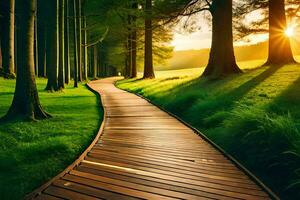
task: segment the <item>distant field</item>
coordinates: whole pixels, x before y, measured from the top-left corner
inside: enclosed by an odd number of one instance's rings
[[[261,179],[284,199],[300,199],[300,83],[300,65],[288,65],[276,67],[264,67],[254,68],[263,64],[262,60],[238,63],[242,69],[251,69],[240,75],[233,75],[223,79],[214,81],[199,77],[203,69],[198,68],[192,69],[161,71],[156,71],[157,79],[149,80],[122,80],[117,83],[118,87],[143,95],[186,121],[201,131],[241,162]]]
[[[157,70],[156,72],[156,76],[157,78],[176,77],[186,77],[201,76],[199,75],[203,73],[204,67],[200,67],[198,68],[179,69],[175,70]],[[250,61],[238,62],[239,67],[244,70],[247,70],[259,67],[260,66],[266,61],[264,60],[252,60],[254,61]],[[138,73],[139,77],[143,76],[142,75],[142,73]]]
[[[0,126],[0,199],[23,199],[24,195],[42,184],[56,175],[75,160],[85,149],[93,139],[98,130],[102,116],[97,97],[83,85],[79,85],[78,90],[69,85],[63,92],[51,93],[44,91],[46,83],[46,79],[38,79],[37,83],[41,102],[46,111],[52,114],[53,118],[48,120],[36,122],[18,122],[8,123]],[[3,116],[7,111],[12,100],[15,85],[15,81],[0,79],[0,116]]]
[[[155,66],[156,70],[175,70],[179,69],[198,68],[206,66],[209,58],[209,49],[202,49],[198,50],[194,50],[176,51],[173,53],[173,57],[164,64],[159,65],[159,64]],[[247,62],[250,60],[254,61],[257,60],[264,60],[267,58],[268,46],[268,42],[265,42],[247,46],[241,46],[235,47],[235,57],[238,62]],[[300,55],[300,45],[292,41],[292,48],[295,55]]]

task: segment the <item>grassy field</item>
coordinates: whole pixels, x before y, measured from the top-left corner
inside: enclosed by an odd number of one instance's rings
[[[241,68],[248,69],[242,75],[234,75],[220,80],[214,81],[199,77],[202,69],[193,69],[157,72],[157,79],[149,80],[123,80],[116,83],[119,87],[142,95],[180,117],[202,132],[236,158],[255,174],[284,199],[300,199],[300,135],[299,131],[300,125],[300,65],[271,66],[255,68],[260,65],[261,61],[240,63]]]
[[[37,187],[57,174],[74,161],[85,149],[92,141],[99,128],[102,116],[102,109],[99,108],[98,98],[83,85],[80,85],[78,89],[71,87],[67,87],[63,92],[53,93],[49,93],[43,90],[46,84],[46,79],[38,79],[37,84],[41,102],[46,111],[52,114],[53,118],[49,120],[34,122],[20,122],[8,123],[0,126],[0,199],[22,199],[26,193],[30,192]],[[4,115],[8,109],[12,100],[13,96],[15,82],[11,80],[4,80],[0,77],[0,116]]]

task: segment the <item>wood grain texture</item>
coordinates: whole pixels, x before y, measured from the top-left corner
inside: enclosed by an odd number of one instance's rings
[[[143,199],[156,199],[160,200],[167,199],[269,199],[273,198],[262,187],[257,184],[221,152],[198,135],[193,130],[165,112],[154,106],[147,101],[133,94],[120,90],[114,86],[115,77],[91,82],[89,86],[100,94],[105,113],[105,121],[102,135],[80,162],[60,177],[54,180],[42,190],[33,198],[42,199]]]

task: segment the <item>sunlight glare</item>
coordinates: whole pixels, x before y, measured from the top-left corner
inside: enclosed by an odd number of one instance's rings
[[[288,27],[285,31],[285,35],[288,37],[290,37],[294,36],[294,31],[293,27]]]

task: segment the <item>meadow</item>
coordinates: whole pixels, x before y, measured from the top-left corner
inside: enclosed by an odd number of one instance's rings
[[[51,93],[44,91],[47,79],[37,79],[37,85],[42,106],[54,117],[50,119],[36,122],[12,122],[0,125],[0,193],[2,199],[21,199],[28,193],[58,174],[74,161],[90,144],[98,131],[102,118],[103,111],[99,104],[99,98],[82,84],[80,84],[78,89],[75,89],[70,85],[62,92]],[[15,84],[15,80],[5,80],[0,77],[0,116],[3,116],[8,110],[12,100],[14,91]]]
[[[220,146],[227,152],[238,160],[265,183],[283,199],[300,199],[300,135],[299,131],[300,125],[300,65],[296,64],[279,66],[268,66],[260,67],[264,61],[258,60],[249,62],[242,62],[238,65],[244,70],[243,74],[234,75],[216,80],[199,77],[204,68],[163,71],[156,71],[157,78],[145,80],[139,78],[119,81],[117,87],[142,95],[192,125]]]

